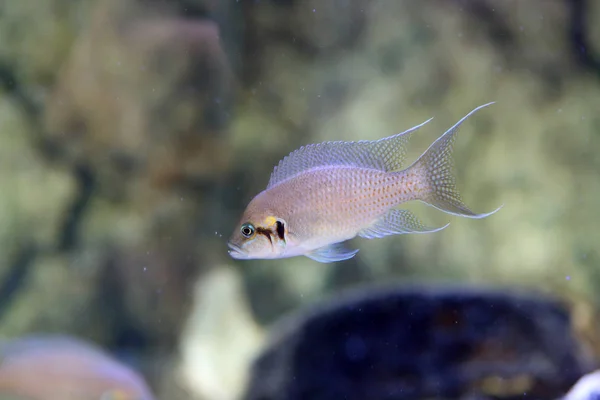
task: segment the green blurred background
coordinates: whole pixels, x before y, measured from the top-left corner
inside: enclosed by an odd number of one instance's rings
[[[233,399],[243,385],[247,363],[263,341],[265,329],[284,314],[347,287],[374,282],[436,281],[537,288],[570,301],[577,331],[600,351],[596,311],[600,303],[600,178],[600,2],[579,0],[170,0],[2,0],[0,12],[0,336],[9,339],[33,332],[67,333],[98,343],[142,372],[159,398]],[[436,234],[396,236],[372,241],[356,240],[360,253],[348,262],[324,265],[304,258],[264,261],[235,261],[228,257],[226,242],[248,201],[265,187],[274,164],[300,145],[326,140],[376,139],[397,133],[435,117],[412,138],[408,156],[414,160],[439,135],[476,106],[496,101],[464,123],[454,148],[458,186],[467,204],[482,213],[504,204],[502,211],[484,220],[460,219],[420,204],[410,206],[427,224],[452,224]]]

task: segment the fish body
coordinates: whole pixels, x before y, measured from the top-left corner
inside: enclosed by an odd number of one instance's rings
[[[433,228],[423,225],[412,212],[395,208],[408,201],[422,201],[447,213],[470,218],[482,218],[497,212],[500,208],[489,213],[475,214],[463,203],[457,190],[452,170],[452,147],[458,127],[474,112],[493,103],[488,103],[473,110],[442,135],[408,168],[402,168],[410,135],[430,120],[399,134],[373,141],[343,142],[326,142],[302,147],[285,157],[275,168],[266,189],[253,198],[247,207],[229,242],[231,257],[239,259],[268,259],[292,257],[303,255],[320,262],[332,262],[351,258],[359,251],[347,249],[342,243],[357,236],[370,239],[399,234],[436,232],[448,226]]]

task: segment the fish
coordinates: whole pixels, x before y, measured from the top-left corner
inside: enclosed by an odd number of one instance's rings
[[[413,212],[397,207],[409,201],[419,201],[451,215],[476,219],[488,217],[501,209],[503,204],[492,212],[475,213],[465,205],[457,188],[453,168],[453,146],[459,126],[477,111],[494,103],[490,102],[473,109],[434,141],[410,166],[403,168],[410,136],[434,118],[432,118],[401,133],[376,140],[344,141],[331,141],[303,146],[287,155],[274,167],[266,188],[249,202],[227,243],[229,255],[234,259],[276,259],[305,256],[322,264],[352,259],[360,250],[347,247],[345,242],[356,237],[375,239],[391,235],[439,232],[449,226],[433,227],[425,225]]]
[[[155,398],[142,375],[134,370],[118,361],[99,347],[86,341],[65,335],[43,334],[32,334],[0,342],[0,399],[9,396],[31,400],[154,400]]]

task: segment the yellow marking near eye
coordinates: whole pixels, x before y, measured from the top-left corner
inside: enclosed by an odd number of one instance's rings
[[[276,224],[277,219],[275,217],[271,216],[270,216],[266,218],[265,218],[264,222],[266,226],[272,226]]]

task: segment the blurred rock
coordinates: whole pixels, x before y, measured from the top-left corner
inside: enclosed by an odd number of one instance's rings
[[[234,83],[227,55],[222,47],[220,29],[213,20],[183,16],[176,3],[124,0],[74,2],[67,0],[45,0],[32,9],[27,3],[0,4],[0,164],[2,171],[0,209],[0,334],[13,337],[34,331],[66,332],[91,338],[105,346],[143,360],[173,352],[188,311],[195,276],[215,259],[227,257],[225,244],[221,255],[210,250],[221,241],[210,224],[223,213],[214,206],[230,163],[227,139]]]
[[[251,382],[244,398],[250,400],[340,399],[353,400],[452,398],[467,396],[478,398],[511,399],[521,398],[554,399],[562,395],[584,374],[592,370],[593,364],[573,335],[569,316],[565,308],[555,300],[539,296],[534,293],[525,294],[509,291],[464,288],[415,286],[410,288],[391,287],[366,290],[318,305],[302,315],[290,316],[273,329],[270,343],[254,365]]]
[[[99,181],[99,192],[129,198],[151,207],[165,195],[165,189],[212,179],[227,167],[228,154],[225,138],[232,84],[228,61],[220,45],[218,26],[207,20],[187,20],[176,16],[165,7],[153,8],[132,0],[98,2],[92,12],[90,24],[81,33],[64,65],[45,112],[45,121],[50,136],[71,160],[90,164]]]
[[[68,258],[57,256],[34,259],[27,267],[29,276],[18,287],[18,291],[11,300],[10,305],[3,318],[1,328],[2,336],[9,337],[19,336],[29,332],[67,332],[88,335],[94,339],[105,340],[109,337],[105,331],[107,321],[100,321],[94,316],[97,309],[91,307],[97,290],[98,280],[98,270],[89,267],[85,261],[80,261],[82,270],[70,268]],[[78,281],[76,285],[71,284],[74,280]]]
[[[228,267],[219,267],[202,277],[196,286],[194,300],[190,316],[181,336],[181,363],[179,375],[182,385],[192,393],[196,399],[209,400],[238,400],[247,383],[247,376],[250,365],[263,341],[263,330],[254,322],[243,292],[242,283],[237,273]]]
[[[17,73],[19,79],[26,83],[28,94],[43,98],[46,90],[52,83],[77,34],[77,29],[81,22],[81,15],[85,16],[92,2],[88,1],[54,0],[39,0],[33,8],[29,2],[1,2],[0,7],[0,66],[13,68]]]
[[[48,312],[49,297],[44,294],[57,295],[56,288],[47,286],[51,283],[63,283],[62,279],[67,270],[57,266],[58,257],[49,256],[45,268],[40,268],[40,280],[46,280],[42,283],[47,291],[38,291],[19,290],[29,284],[36,286],[34,282],[28,282],[30,270],[35,269],[36,258],[40,252],[47,252],[54,249],[61,235],[69,205],[76,193],[76,184],[69,171],[64,168],[53,166],[40,157],[35,150],[32,132],[34,128],[26,113],[13,98],[0,93],[0,193],[0,272],[0,335],[11,335],[23,333],[22,327],[31,327],[26,321],[31,316],[40,317],[40,307]],[[20,308],[24,301],[30,305],[44,298],[36,308]],[[49,270],[59,273],[54,277],[46,275]]]
[[[51,335],[33,335],[3,342],[0,351],[0,394],[19,396],[31,400],[75,400],[92,399],[153,400],[154,398],[144,380],[139,374],[114,359],[92,344],[71,337]]]
[[[233,82],[227,57],[221,46],[219,27],[210,20],[182,18],[173,5],[131,0],[89,2],[81,31],[74,35],[71,49],[63,53],[62,68],[54,67],[56,81],[46,97],[40,125],[34,124],[35,116],[20,110],[16,101],[0,99],[0,120],[2,141],[0,162],[9,175],[1,183],[5,195],[0,202],[0,215],[7,233],[0,232],[0,276],[4,276],[10,299],[5,298],[0,284],[0,296],[7,309],[1,331],[13,335],[46,328],[91,336],[109,346],[145,346],[151,343],[162,349],[173,349],[186,314],[195,275],[211,260],[227,257],[208,251],[219,240],[213,228],[206,229],[214,215],[214,198],[230,163],[227,133]],[[32,82],[26,79],[10,84],[24,86],[23,92],[30,93]],[[40,148],[52,153],[55,165],[48,165]],[[27,263],[18,263],[21,252],[29,256]],[[104,320],[103,326],[91,321]],[[52,26],[58,22],[42,22]]]

